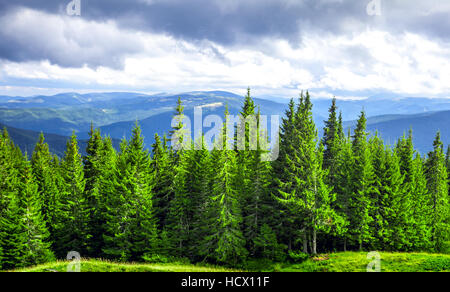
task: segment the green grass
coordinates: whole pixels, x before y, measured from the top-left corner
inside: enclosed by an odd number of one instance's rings
[[[343,252],[345,253],[324,254],[318,255],[298,264],[288,263],[273,263],[269,261],[255,261],[245,269],[231,269],[222,267],[196,264],[198,265],[182,263],[119,263],[105,260],[87,259],[81,261],[81,271],[84,272],[241,272],[246,271],[279,272],[366,272],[367,266],[371,260],[367,258],[367,252]],[[380,252],[381,262],[381,272],[450,272],[450,255],[446,254],[414,253],[400,253]],[[65,272],[70,262],[64,261],[59,261],[34,267],[14,270],[14,272]]]
[[[296,272],[366,272],[368,264],[373,260],[367,258],[367,252],[347,252],[343,253],[339,253],[319,255],[299,264],[276,264],[265,271]],[[450,255],[442,254],[418,253],[400,253],[380,252],[380,264],[381,272],[450,272]]]
[[[92,259],[83,259],[81,262],[80,271],[83,272],[236,272],[241,271],[221,267],[189,264],[177,263],[151,263],[147,264],[143,263],[121,263],[104,260]],[[14,272],[66,272],[71,261],[58,261],[55,262],[44,264],[34,267],[14,270]]]

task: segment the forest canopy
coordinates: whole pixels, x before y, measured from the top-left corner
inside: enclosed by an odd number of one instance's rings
[[[435,149],[423,157],[414,150],[412,131],[400,138],[395,145],[387,146],[379,135],[370,136],[366,130],[366,115],[362,111],[354,132],[345,133],[341,115],[333,99],[321,139],[312,117],[313,105],[308,91],[296,102],[292,99],[282,120],[279,133],[279,157],[274,162],[261,159],[267,152],[261,129],[257,126],[257,147],[252,150],[237,148],[238,142],[224,125],[219,143],[230,143],[234,147],[215,147],[209,151],[204,138],[191,142],[191,147],[175,150],[170,144],[171,139],[183,126],[181,120],[166,137],[155,134],[155,142],[148,152],[144,146],[144,138],[137,122],[130,140],[123,140],[117,152],[109,139],[92,126],[85,156],[81,156],[76,134],[68,140],[64,158],[51,154],[42,134],[31,156],[20,151],[5,130],[0,134],[0,268],[7,269],[28,266],[66,257],[68,252],[77,251],[84,257],[109,259],[121,261],[162,261],[172,258],[186,258],[192,261],[236,266],[250,259],[261,258],[277,261],[327,251],[366,250],[444,252],[449,250],[450,230],[449,181],[450,167],[450,146],[445,150],[438,132],[433,145]],[[244,118],[261,114],[248,91],[240,115]],[[236,127],[243,127],[245,146],[250,143],[249,130],[245,124]],[[179,99],[174,116],[183,116],[183,107]]]

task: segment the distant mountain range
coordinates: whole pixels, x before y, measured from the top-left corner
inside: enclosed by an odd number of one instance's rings
[[[137,93],[93,93],[89,94],[67,93],[50,96],[20,97],[0,96],[0,123],[7,126],[13,134],[11,135],[16,142],[29,152],[34,148],[39,132],[43,131],[54,153],[61,155],[64,151],[66,141],[74,130],[82,141],[87,139],[91,122],[102,130],[103,134],[118,139],[131,136],[131,130],[138,119],[148,148],[151,144],[155,133],[168,133],[178,97],[182,99],[186,114],[192,119],[194,106],[202,106],[204,116],[211,114],[222,116],[227,104],[231,114],[236,115],[240,112],[245,96],[223,91],[198,92],[167,94],[148,95]],[[417,149],[423,153],[430,151],[436,131],[441,130],[444,143],[450,144],[450,133],[447,128],[450,120],[450,99],[406,98],[375,96],[364,100],[338,100],[337,104],[344,117],[346,128],[352,127],[363,108],[368,116],[368,129],[372,132],[378,131],[384,139],[392,144],[412,126]],[[265,99],[255,98],[255,103],[260,107],[262,114],[284,116],[288,100],[276,102]],[[314,117],[320,134],[322,134],[323,121],[327,118],[330,100],[320,99],[313,99],[314,107]]]
[[[382,95],[375,95],[366,99],[356,100],[347,100],[337,99],[337,106],[343,115],[343,119],[347,121],[355,120],[363,109],[369,117],[392,114],[399,115],[404,115],[424,113],[428,112],[450,110],[450,99],[440,98],[410,97],[385,97]],[[315,99],[312,96],[314,105],[314,114],[321,116],[327,117],[330,104],[330,99]],[[278,98],[275,101],[287,104],[290,100]]]
[[[61,94],[50,97],[40,96],[28,98],[0,96],[0,122],[10,126],[36,131],[43,131],[60,135],[68,136],[74,131],[81,137],[86,138],[91,122],[98,127],[119,123],[146,119],[163,113],[172,115],[177,100],[180,96],[187,111],[197,106],[219,105],[223,106],[228,105],[229,109],[232,114],[240,111],[242,105],[243,97],[228,92],[214,91],[212,92],[194,92],[175,95],[160,95],[156,96],[131,93],[116,93],[82,94],[73,93]],[[265,100],[255,99],[256,103],[261,107],[261,111],[269,115],[283,113],[285,105]]]
[[[0,123],[0,130],[6,128],[10,137],[14,142],[16,146],[19,146],[23,153],[27,153],[28,157],[32,157],[31,156],[36,144],[39,140],[40,132],[15,128],[4,125]],[[66,149],[67,141],[71,138],[67,136],[63,136],[55,134],[44,133],[45,141],[49,146],[51,153],[55,154],[60,157],[63,157]],[[78,141],[81,154],[84,155],[87,144],[87,140],[82,139]],[[119,149],[120,141],[117,139],[112,139],[113,144],[114,148]]]
[[[416,149],[423,154],[432,149],[432,144],[436,135],[437,131],[440,131],[442,139],[445,145],[450,144],[450,111],[441,111],[437,112],[431,112],[419,114],[405,115],[385,115],[368,118],[367,123],[367,128],[373,136],[377,131],[386,143],[392,145],[396,143],[399,137],[403,135],[408,135],[409,129],[413,129],[413,139]],[[356,124],[356,121],[343,123],[345,128],[354,128]]]

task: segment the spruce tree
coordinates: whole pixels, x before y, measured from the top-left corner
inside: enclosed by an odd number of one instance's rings
[[[256,127],[256,150],[247,150],[250,152],[246,159],[246,173],[248,180],[248,184],[246,190],[246,198],[242,206],[243,214],[243,230],[247,243],[247,248],[252,256],[256,256],[258,252],[258,248],[255,242],[257,240],[263,224],[274,224],[272,219],[269,205],[271,201],[269,188],[271,183],[270,175],[272,170],[270,162],[262,160],[263,155],[268,154],[268,141],[266,141],[267,131],[260,123],[260,112],[259,108],[256,117],[257,124]]]
[[[3,269],[11,269],[26,266],[26,251],[27,247],[26,228],[25,223],[22,219],[22,214],[18,196],[12,196],[8,201],[8,205],[5,210],[4,209],[0,218],[0,245],[2,252],[1,265]]]
[[[428,158],[426,162],[427,185],[431,200],[432,212],[431,216],[432,236],[433,245],[436,251],[442,251],[449,237],[450,231],[449,219],[450,213],[448,199],[448,182],[447,184],[448,176],[445,161],[445,157],[440,136],[440,132],[439,131],[433,144],[434,150],[428,154]]]
[[[329,116],[327,121],[325,121],[324,132],[322,140],[324,147],[323,168],[327,170],[326,182],[338,196],[340,195],[337,192],[339,188],[338,181],[340,162],[340,158],[344,136],[343,132],[342,117],[341,113],[337,118],[337,113],[336,98],[333,98],[329,111]],[[336,249],[336,237],[328,236],[322,240],[332,241],[332,247]],[[337,200],[331,205],[334,210],[338,210],[338,202]]]
[[[337,238],[341,239],[343,251],[347,251],[348,245],[353,241],[351,225],[349,226],[350,222],[353,222],[353,210],[352,206],[353,200],[354,184],[353,180],[354,172],[355,159],[353,154],[351,137],[349,132],[349,135],[343,139],[339,153],[338,160],[338,168],[336,180],[336,187],[335,191],[337,195],[334,205],[335,210],[343,219],[345,224],[342,234]]]
[[[148,153],[145,149],[143,139],[139,125],[136,123],[131,140],[127,143],[125,139],[121,144],[121,152],[118,157],[117,164],[114,170],[113,180],[114,184],[114,193],[109,195],[105,203],[106,211],[105,236],[104,234],[105,245],[102,251],[110,257],[122,260],[138,261],[152,256],[157,247],[157,226],[154,214],[153,205],[153,196],[152,191],[153,177],[150,171],[150,158]]]
[[[62,180],[62,187],[55,214],[56,222],[54,229],[54,236],[55,240],[54,245],[55,252],[58,258],[65,258],[68,252],[72,251],[76,251],[83,255],[88,254],[88,243],[91,236],[89,232],[90,211],[88,201],[84,193],[85,183],[82,159],[79,151],[77,139],[74,132],[67,144],[65,155],[60,168]]]
[[[0,259],[0,264],[4,269],[8,269],[33,265],[43,263],[47,261],[52,260],[53,256],[50,250],[50,243],[47,241],[48,233],[41,211],[42,207],[41,198],[29,161],[27,161],[18,148],[14,146],[6,131],[0,136],[0,151],[2,167],[12,172],[8,173],[0,173],[4,179],[1,192],[2,206],[0,217],[0,249],[2,252]]]
[[[450,144],[447,149],[446,160],[447,172],[448,176],[449,192],[449,197],[450,195]]]
[[[17,267],[21,267],[25,265],[25,251],[26,247],[25,226],[22,220],[23,210],[21,210],[19,202],[19,194],[21,182],[21,162],[22,158],[16,155],[17,150],[5,128],[0,135],[0,251],[1,249],[0,266],[4,269],[11,269]]]
[[[273,179],[271,185],[271,192],[273,200],[273,206],[274,210],[271,215],[272,215],[274,223],[272,227],[277,233],[279,240],[287,245],[289,250],[293,250],[298,238],[298,228],[301,224],[301,216],[295,212],[285,204],[281,203],[276,199],[280,196],[280,191],[287,193],[292,193],[296,187],[295,174],[294,176],[296,164],[293,161],[296,151],[296,145],[294,140],[295,136],[295,130],[296,116],[295,103],[292,98],[289,103],[288,108],[285,113],[285,117],[282,118],[282,123],[279,132],[279,156],[277,160],[273,161],[272,166],[272,173]],[[305,245],[303,252],[307,252]]]
[[[212,177],[211,166],[212,164],[210,154],[203,136],[197,142],[196,150],[190,151],[188,180],[187,187],[190,193],[190,208],[191,213],[189,214],[191,223],[190,226],[189,251],[188,253],[192,259],[201,259],[201,252],[198,250],[202,243],[202,239],[204,235],[209,233],[208,230],[210,228],[208,220],[210,206],[209,201],[211,194],[212,184],[211,186]]]
[[[261,257],[276,261],[283,261],[285,258],[284,253],[285,245],[278,243],[277,236],[275,232],[268,224],[263,224],[261,227],[257,237],[256,237],[254,241],[255,247],[261,250],[259,257]]]
[[[112,142],[110,138],[103,139],[101,135],[100,130],[96,129],[91,124],[91,129],[89,134],[90,138],[87,145],[86,154],[83,158],[85,180],[86,180],[85,190],[84,190],[90,212],[89,225],[89,234],[92,236],[89,241],[88,246],[89,255],[93,257],[98,257],[102,255],[102,248],[104,244],[103,238],[104,230],[104,226],[106,222],[106,197],[110,194],[111,184],[107,181],[111,178],[115,161],[115,151],[112,146]]]
[[[189,246],[190,232],[192,222],[190,194],[188,190],[189,161],[190,159],[189,155],[191,151],[184,149],[178,150],[176,155],[178,162],[175,166],[174,171],[173,183],[174,197],[169,203],[168,226],[170,240],[174,255],[181,257],[187,253]]]
[[[411,245],[408,236],[408,229],[412,214],[409,202],[409,195],[403,187],[404,174],[403,176],[400,169],[400,159],[395,152],[390,149],[386,148],[382,140],[376,135],[371,141],[373,169],[376,177],[370,204],[370,214],[373,219],[371,232],[374,238],[374,243],[369,245],[375,249],[400,250],[407,250]]]
[[[304,247],[309,244],[311,253],[317,254],[317,236],[318,232],[330,233],[333,228],[339,231],[343,223],[342,217],[338,216],[331,206],[335,199],[335,195],[330,188],[325,182],[327,172],[323,170],[323,144],[317,149],[317,142],[318,138],[317,133],[312,116],[312,105],[308,91],[305,97],[302,96],[296,114],[294,133],[294,144],[298,146],[292,158],[287,158],[292,161],[291,168],[294,172],[290,174],[295,180],[295,187],[291,193],[280,191],[281,196],[280,201],[286,204],[294,212],[303,216],[303,231],[302,229]]]
[[[38,186],[38,191],[40,195],[40,200],[42,204],[42,213],[43,219],[50,234],[53,234],[56,221],[56,209],[59,198],[59,191],[57,183],[58,174],[58,170],[53,163],[53,157],[49,150],[49,146],[45,142],[44,135],[41,133],[38,141],[32,154],[31,162],[33,174],[36,179],[36,182]],[[52,239],[49,235],[48,239],[51,243]]]
[[[426,221],[428,205],[426,201],[427,192],[426,187],[426,181],[423,172],[422,162],[419,154],[415,160],[415,152],[413,144],[413,133],[410,129],[408,136],[400,138],[396,146],[395,151],[400,160],[400,167],[401,173],[404,177],[402,185],[403,193],[403,197],[401,201],[403,208],[402,214],[405,218],[404,227],[405,238],[407,238],[407,243],[403,250],[417,250],[418,246],[424,246],[428,245],[429,239],[429,234]]]
[[[335,185],[336,175],[338,164],[338,152],[340,148],[340,130],[340,124],[337,118],[337,112],[336,100],[337,99],[333,98],[331,106],[329,110],[329,118],[325,123],[323,139],[324,151],[324,168],[329,170],[328,178],[327,180],[330,185],[334,187]]]
[[[35,181],[30,163],[26,159],[22,163],[22,177],[19,189],[19,199],[18,204],[19,212],[21,215],[21,223],[17,223],[20,227],[23,222],[24,232],[24,237],[26,241],[24,253],[24,262],[20,263],[26,266],[30,266],[44,263],[50,261],[54,258],[53,254],[50,249],[50,244],[48,241],[49,233],[47,229],[46,223],[42,214],[42,198],[38,190],[38,186]]]
[[[174,125],[169,133],[170,140],[171,144],[171,148],[173,151],[174,164],[177,165],[179,157],[178,152],[184,148],[189,148],[191,142],[188,138],[190,134],[189,129],[185,129],[184,120],[185,117],[184,112],[184,107],[181,98],[178,98],[177,103],[175,110],[174,117],[174,122],[173,120]]]
[[[248,253],[245,247],[245,239],[241,231],[242,215],[241,207],[238,198],[238,194],[236,190],[236,155],[234,150],[227,149],[227,145],[229,137],[228,128],[228,109],[226,109],[225,116],[225,121],[222,132],[222,137],[218,143],[222,143],[221,148],[216,144],[212,154],[212,158],[213,164],[212,168],[214,175],[211,202],[211,227],[208,235],[204,238],[202,246],[205,248],[201,253],[208,258],[211,258],[217,262],[231,264],[236,264],[243,261],[246,257]]]
[[[3,215],[3,213],[8,207],[10,201],[12,197],[17,196],[18,191],[17,188],[20,174],[20,170],[17,164],[20,161],[15,154],[16,150],[15,146],[11,140],[7,131],[6,127],[0,135],[0,215]]]
[[[354,133],[352,145],[353,153],[355,160],[354,169],[352,178],[353,184],[353,194],[350,203],[350,208],[352,209],[352,213],[349,219],[350,221],[351,231],[353,235],[353,242],[357,244],[361,251],[364,245],[371,242],[372,238],[369,226],[373,218],[370,217],[370,210],[371,196],[374,180],[375,179],[372,165],[370,151],[367,140],[368,133],[366,131],[366,119],[364,111],[362,111],[356,127]]]
[[[155,134],[155,142],[152,146],[152,158],[150,167],[154,178],[153,195],[155,213],[158,223],[159,229],[162,230],[168,224],[167,220],[167,216],[169,212],[169,203],[173,197],[173,173],[171,155],[167,146],[167,140],[164,135],[162,141],[159,135]]]
[[[429,194],[427,186],[427,180],[425,172],[425,167],[422,159],[418,153],[413,161],[410,193],[412,196],[411,200],[413,203],[412,210],[413,210],[411,231],[412,229],[414,231],[408,234],[413,246],[413,250],[420,251],[427,251],[432,249],[432,228],[431,223],[432,205],[432,201]]]

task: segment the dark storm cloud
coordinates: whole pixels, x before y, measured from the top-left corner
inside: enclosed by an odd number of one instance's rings
[[[132,1],[116,0],[82,0],[82,14],[81,19],[101,22],[113,19],[119,27],[141,31],[161,33],[165,33],[181,39],[192,41],[210,40],[219,44],[237,46],[257,43],[260,38],[273,37],[287,39],[294,47],[299,45],[304,32],[319,34],[329,33],[336,34],[346,34],[372,27],[398,33],[406,31],[416,32],[447,40],[449,38],[450,22],[448,12],[435,9],[428,13],[424,13],[424,8],[440,5],[437,0],[422,1],[382,0],[382,16],[376,17],[367,15],[366,6],[371,0],[204,0],[136,0]],[[72,66],[83,60],[92,65],[99,65],[112,62],[115,67],[120,61],[120,47],[104,53],[119,55],[113,59],[102,56],[102,51],[84,59],[64,62],[64,56],[52,57],[46,48],[31,49],[34,44],[9,37],[11,33],[5,33],[5,27],[0,27],[0,58],[16,61],[39,58],[46,54],[50,60],[65,66]],[[24,0],[10,1],[0,0],[0,16],[6,16],[19,7],[25,7],[53,14],[65,14],[65,9],[70,0]],[[126,52],[133,51],[127,46],[122,46]],[[41,32],[44,38],[46,32]],[[114,41],[111,45],[116,45]]]
[[[116,20],[123,26],[143,30],[168,33],[176,37],[191,40],[207,39],[223,44],[228,44],[256,37],[269,36],[276,36],[291,40],[297,39],[301,30],[315,28],[338,33],[342,28],[341,23],[346,19],[367,19],[365,12],[365,1],[347,1],[343,3],[339,1],[310,0],[306,1],[300,0],[185,0],[136,0],[132,1],[116,0],[81,0],[82,6],[82,17],[99,21],[110,19]],[[0,7],[4,12],[14,7],[23,6],[52,13],[64,13],[65,6],[71,1],[67,0],[7,1],[1,0]]]

